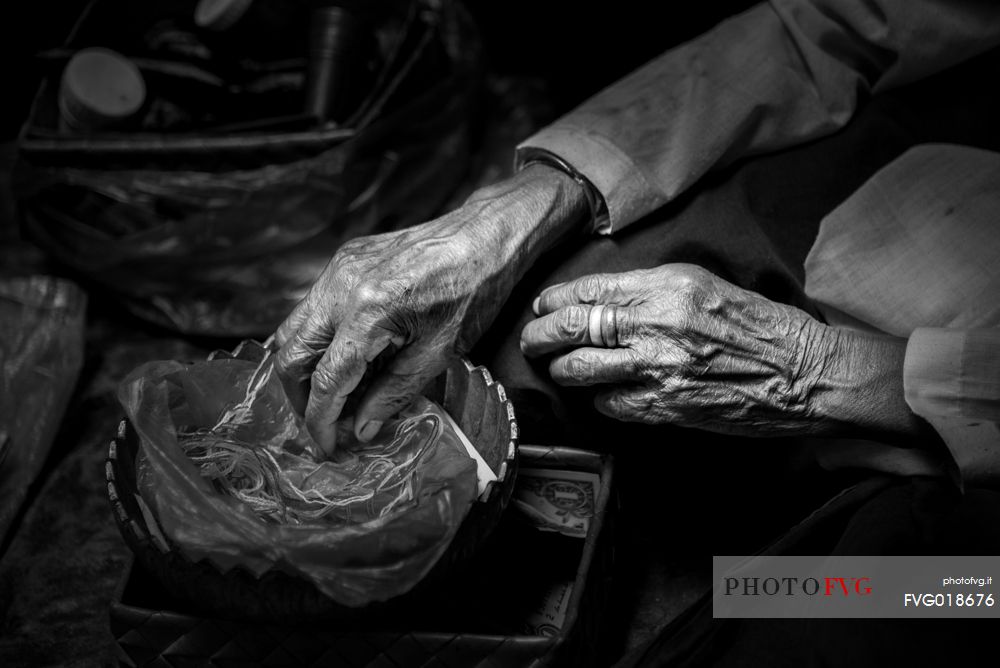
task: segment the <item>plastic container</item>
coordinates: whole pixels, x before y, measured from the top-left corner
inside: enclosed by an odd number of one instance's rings
[[[309,64],[307,72],[304,110],[306,114],[322,120],[330,119],[342,121],[350,111],[356,99],[364,45],[363,37],[366,27],[352,11],[337,6],[315,8],[310,16],[309,37]]]
[[[146,86],[142,74],[132,62],[120,54],[108,49],[95,47],[81,50],[70,59],[61,78],[58,103],[61,119],[68,131],[88,133],[99,130],[126,128],[142,109],[146,96]]]

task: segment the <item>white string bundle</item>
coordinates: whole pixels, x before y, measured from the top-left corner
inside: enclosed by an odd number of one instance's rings
[[[440,418],[433,413],[427,412],[400,420],[389,443],[353,449],[351,462],[316,462],[302,479],[303,485],[324,466],[337,466],[350,481],[334,493],[325,494],[314,488],[297,484],[289,477],[270,450],[257,444],[247,442],[236,436],[239,427],[247,425],[252,419],[252,405],[274,372],[270,350],[250,377],[243,400],[226,410],[214,426],[178,433],[178,441],[187,456],[197,465],[202,476],[211,480],[219,491],[242,501],[263,517],[278,522],[297,524],[322,518],[336,511],[342,519],[351,520],[353,507],[365,503],[365,519],[384,516],[414,499],[413,480],[421,455],[438,442],[444,427]],[[414,445],[411,440],[420,436],[420,424],[430,422],[430,434],[420,445]],[[386,496],[379,496],[380,508],[374,502],[376,495],[394,495],[386,502]]]
[[[356,460],[345,467],[352,480],[333,494],[326,495],[315,489],[298,485],[283,471],[278,461],[268,449],[241,440],[235,436],[235,425],[223,424],[179,434],[179,442],[186,455],[197,465],[202,476],[211,480],[219,491],[242,501],[263,517],[282,523],[298,523],[322,518],[339,509],[350,519],[351,507],[357,504],[366,504],[368,518],[382,517],[414,499],[413,480],[417,465],[424,452],[438,441],[443,429],[441,419],[431,412],[404,418],[397,424],[392,440],[387,444],[353,450]],[[431,423],[431,433],[421,444],[413,447],[412,438],[420,438],[420,425],[425,422]],[[376,509],[371,502],[377,494],[394,494],[391,500]],[[336,464],[320,462],[303,479],[303,483],[322,466]],[[394,458],[405,452],[400,460]]]

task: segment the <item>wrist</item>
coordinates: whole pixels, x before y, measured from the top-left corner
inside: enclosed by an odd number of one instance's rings
[[[489,237],[488,247],[496,248],[504,265],[515,267],[518,279],[537,258],[566,238],[587,231],[589,203],[583,186],[566,173],[544,164],[529,164],[509,178],[475,192],[462,208],[468,209],[464,218],[482,222],[475,226],[476,234]]]
[[[569,174],[555,167],[540,163],[532,163],[522,168],[513,178],[521,185],[531,211],[525,220],[534,222],[527,227],[527,238],[533,250],[540,253],[549,250],[565,237],[584,232],[588,229],[591,207],[585,185]]]
[[[816,417],[830,435],[892,441],[925,436],[929,432],[926,423],[911,411],[905,400],[903,386],[903,369],[906,347],[906,339],[827,326],[817,323],[820,354],[823,360],[814,387]]]

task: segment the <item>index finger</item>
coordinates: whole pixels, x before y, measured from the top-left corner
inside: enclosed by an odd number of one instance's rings
[[[280,337],[276,336],[276,344],[280,347],[275,357],[275,369],[285,393],[294,410],[301,415],[305,413],[309,391],[310,379],[314,369],[334,337],[332,326],[323,322],[315,322],[308,319],[289,335],[283,332]]]
[[[531,321],[526,324],[521,333],[520,346],[523,353],[529,357],[536,357],[570,347],[588,345],[592,344],[589,327],[590,321],[590,312],[593,307],[580,305],[572,305]]]
[[[312,373],[308,399],[305,415],[307,428],[315,441],[327,454],[332,454],[336,444],[336,423],[350,394],[357,388],[369,365],[393,341],[390,333],[377,326],[366,326],[355,322],[338,330]]]
[[[279,348],[283,347],[302,326],[307,320],[312,311],[308,298],[304,298],[296,305],[290,313],[274,332],[273,337],[275,345]]]
[[[611,274],[593,274],[584,276],[571,281],[551,286],[542,291],[533,304],[533,309],[536,315],[545,315],[564,307],[574,305],[584,305],[607,304],[627,305],[631,301],[624,284],[628,281],[628,273],[613,273]]]

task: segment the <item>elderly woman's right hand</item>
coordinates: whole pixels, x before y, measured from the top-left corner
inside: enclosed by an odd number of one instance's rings
[[[490,324],[518,280],[542,251],[585,218],[586,200],[579,185],[563,173],[545,166],[531,165],[507,181],[476,192],[461,208],[433,221],[404,230],[356,239],[341,247],[307,295],[276,332],[278,374],[293,405],[305,415],[309,430],[322,449],[331,453],[335,445],[334,426],[348,400],[377,356],[380,360],[358,402],[354,428],[360,440],[370,440],[384,421],[407,405],[428,381],[443,371],[452,357],[466,353]]]

